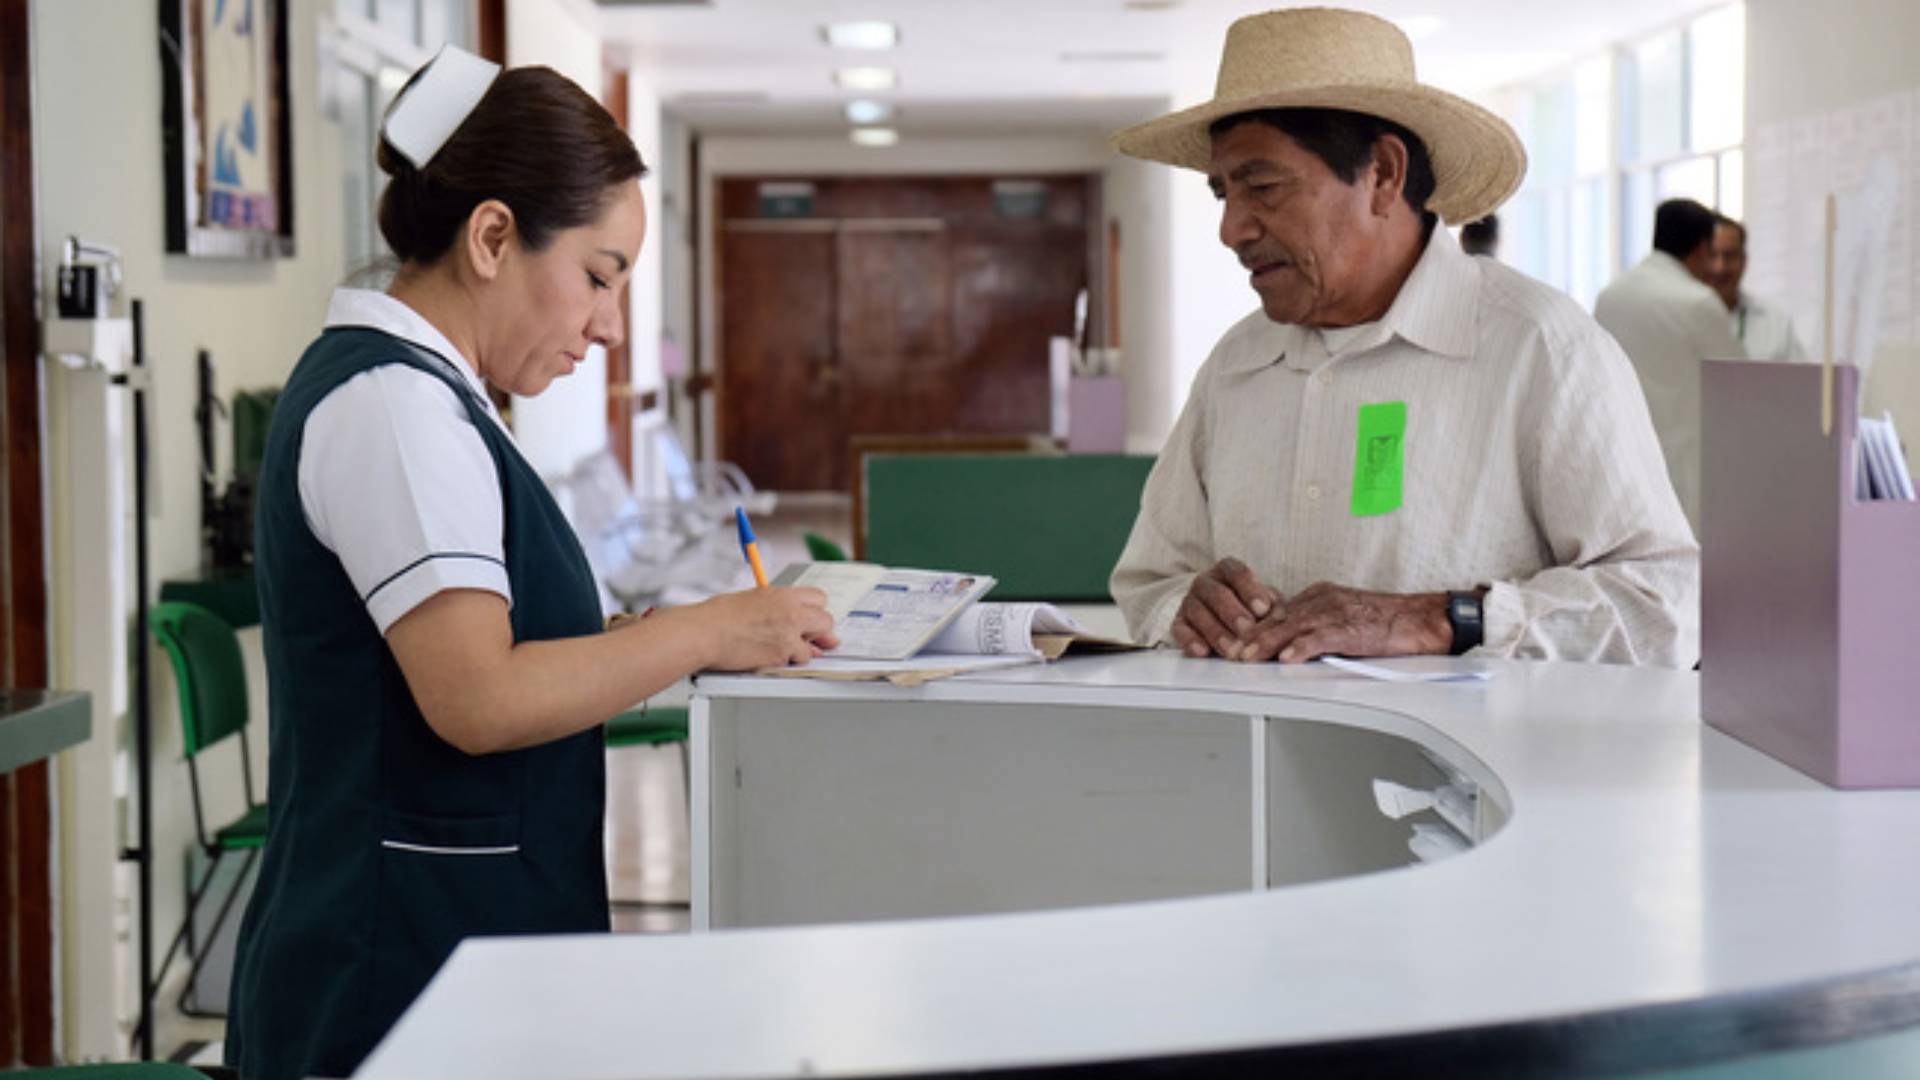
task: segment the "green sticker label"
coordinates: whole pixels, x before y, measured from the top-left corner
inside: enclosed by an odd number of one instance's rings
[[[1403,497],[1403,448],[1407,411],[1405,401],[1360,405],[1358,416],[1355,472],[1352,487],[1351,512],[1357,517],[1387,514],[1399,508]]]

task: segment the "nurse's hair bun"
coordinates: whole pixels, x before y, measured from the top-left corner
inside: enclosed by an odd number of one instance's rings
[[[547,67],[523,67],[504,70],[424,168],[417,168],[382,135],[375,160],[390,179],[378,205],[378,225],[391,251],[404,262],[433,264],[451,248],[475,207],[489,198],[503,202],[512,210],[522,244],[537,252],[557,233],[592,221],[601,213],[614,186],[641,178],[647,170],[634,144],[604,107],[572,81]]]

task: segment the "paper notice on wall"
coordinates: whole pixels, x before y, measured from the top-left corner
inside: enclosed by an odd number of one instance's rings
[[[1759,129],[1750,134],[1745,151],[1749,270],[1742,287],[1753,295],[1785,305],[1802,340],[1815,360],[1824,347],[1826,234],[1824,202],[1830,193],[1839,200],[1842,236],[1836,238],[1836,305],[1834,335],[1835,358],[1867,368],[1882,345],[1910,345],[1920,340],[1920,219],[1915,213],[1915,199],[1920,196],[1920,91],[1909,91]]]
[[[1862,183],[1837,198],[1837,229],[1835,239],[1834,327],[1836,359],[1852,363],[1860,369],[1859,392],[1864,397],[1868,372],[1882,334],[1882,316],[1887,291],[1890,240],[1899,199],[1900,174],[1892,159],[1883,155],[1872,162]]]

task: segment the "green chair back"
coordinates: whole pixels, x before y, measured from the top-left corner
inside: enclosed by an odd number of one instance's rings
[[[232,408],[233,471],[236,477],[244,477],[250,484],[257,479],[264,452],[273,409],[280,392],[276,389],[237,392],[233,395]]]
[[[207,1080],[207,1074],[185,1065],[167,1062],[130,1062],[126,1063],[108,1063],[28,1069],[6,1073],[10,1080]]]
[[[190,602],[159,602],[150,611],[149,625],[170,659],[179,686],[184,749],[189,758],[245,728],[249,708],[244,664],[235,631],[229,624],[210,611]]]
[[[1154,457],[1141,455],[922,454],[873,454],[866,457],[867,559],[886,565],[981,572],[998,578],[992,599],[1109,603],[1108,579],[1131,531]]]
[[[606,727],[606,742],[609,749],[638,745],[659,745],[684,742],[688,739],[690,719],[688,708],[682,705],[629,710],[608,721]]]
[[[833,540],[819,533],[809,530],[802,535],[810,558],[816,562],[830,562],[847,561],[847,556],[843,548]]]

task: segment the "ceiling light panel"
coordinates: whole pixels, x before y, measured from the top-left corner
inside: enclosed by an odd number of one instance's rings
[[[899,29],[895,23],[875,20],[836,23],[823,26],[820,31],[824,41],[835,48],[870,50],[882,50],[894,48],[899,43]]]
[[[894,69],[885,67],[850,67],[837,69],[834,75],[835,82],[843,89],[862,91],[891,90],[895,87],[897,80]]]
[[[886,103],[869,99],[859,99],[847,103],[845,110],[848,121],[856,125],[871,125],[883,123],[891,119],[894,113],[893,107]]]
[[[889,128],[866,127],[854,129],[850,134],[851,142],[863,147],[890,147],[899,143],[899,135],[896,130]]]

